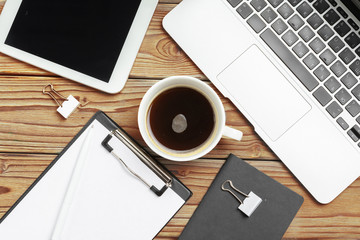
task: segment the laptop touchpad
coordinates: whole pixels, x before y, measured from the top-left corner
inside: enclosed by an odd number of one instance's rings
[[[312,108],[295,88],[291,85],[285,77],[260,50],[256,45],[253,45],[222,72],[218,76],[217,78],[247,114],[246,116],[252,118],[252,122],[255,122],[274,142]]]

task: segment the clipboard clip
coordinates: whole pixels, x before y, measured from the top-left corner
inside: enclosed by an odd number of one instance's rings
[[[147,186],[158,196],[162,196],[162,195],[172,184],[172,179],[164,170],[160,168],[160,166],[155,164],[154,160],[137,145],[136,145],[134,141],[129,138],[124,132],[119,129],[116,129],[109,134],[102,142],[102,146],[116,158],[126,169],[130,173],[137,178]],[[159,190],[155,186],[150,184],[146,181],[133,170],[114,152],[112,147],[109,145],[109,141],[111,140],[114,135],[128,147],[143,162],[161,178],[166,184]]]
[[[221,186],[221,189],[228,192],[235,198],[240,202],[238,209],[244,213],[249,217],[251,216],[251,215],[260,204],[263,200],[254,193],[252,191],[248,194],[246,194],[241,191],[235,187],[234,186],[231,180],[225,180]],[[243,201],[229,188],[225,188],[226,183],[229,183],[230,187],[237,192],[246,197],[244,201]]]

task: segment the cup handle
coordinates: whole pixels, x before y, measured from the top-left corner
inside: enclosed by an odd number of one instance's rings
[[[240,131],[236,129],[226,126],[224,126],[223,132],[223,136],[225,136],[229,138],[233,138],[232,139],[240,141],[242,139],[243,133]]]

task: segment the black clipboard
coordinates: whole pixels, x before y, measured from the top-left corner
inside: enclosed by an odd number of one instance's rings
[[[35,193],[40,191],[43,184],[51,173],[57,166],[62,164],[63,158],[67,158],[67,154],[73,145],[82,135],[95,120],[96,120],[108,130],[115,137],[119,138],[120,137],[116,134],[120,132],[122,135],[121,137],[132,143],[135,148],[139,150],[141,154],[145,154],[151,158],[147,159],[155,166],[162,170],[165,175],[170,179],[170,182],[164,182],[164,186],[161,193],[157,193],[152,189],[151,189],[154,195],[156,194],[158,198],[161,198],[163,193],[167,191],[167,188],[171,188],[184,202],[177,210],[168,221],[173,217],[176,213],[186,202],[192,195],[192,192],[184,185],[170,172],[159,163],[148,155],[145,150],[140,147],[133,138],[132,138],[119,126],[104,113],[102,111],[98,111],[86,124],[80,131],[51,163],[44,171],[25,192],[7,212],[0,220],[0,236],[12,236],[12,239],[21,239],[16,237],[16,233],[23,231],[26,232],[28,228],[21,229],[22,224],[29,224],[25,222],[38,219],[37,214],[41,214],[44,211],[43,206],[34,206],[34,208],[38,207],[39,211],[31,209],[29,213],[33,216],[25,215],[27,219],[20,218],[24,221],[17,221],[15,226],[14,219],[20,212],[29,210],[29,202],[26,198],[31,198]],[[39,231],[47,231],[49,235],[53,229],[45,230],[46,226],[39,226]],[[28,229],[30,232],[28,234],[28,239],[32,239],[32,231],[36,233],[36,229]],[[33,237],[35,239],[41,240],[42,238],[38,236]],[[56,201],[61,202],[61,199],[56,198]],[[44,239],[48,240],[49,236],[44,237]],[[49,212],[54,211],[53,209],[49,209]],[[157,232],[161,231],[161,227]],[[105,137],[103,143],[106,140]]]

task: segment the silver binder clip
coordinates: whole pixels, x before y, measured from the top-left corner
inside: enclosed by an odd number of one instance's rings
[[[72,113],[79,105],[80,104],[78,100],[77,100],[71,95],[70,94],[67,98],[65,97],[55,90],[52,84],[47,84],[43,89],[43,94],[49,95],[57,104],[59,106],[57,109],[57,110],[64,118],[68,118]],[[64,101],[61,103],[57,100],[56,96]],[[49,86],[50,87],[50,91],[46,91],[46,90]]]
[[[263,200],[254,193],[252,191],[248,194],[246,194],[242,192],[238,189],[234,187],[231,180],[227,180],[221,185],[221,189],[228,192],[240,202],[240,204],[238,208],[241,211],[249,217],[251,216],[251,215],[259,205],[262,201]],[[225,188],[225,184],[228,183],[229,183],[230,187],[237,192],[246,197],[244,201],[243,201],[234,193],[229,188]]]

